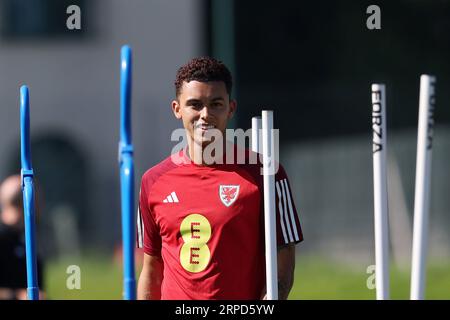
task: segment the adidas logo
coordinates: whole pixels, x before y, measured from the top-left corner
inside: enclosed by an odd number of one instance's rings
[[[173,192],[163,200],[163,203],[179,203],[179,201],[177,197],[175,192]]]

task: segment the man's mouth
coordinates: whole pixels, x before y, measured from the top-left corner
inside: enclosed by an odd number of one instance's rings
[[[216,128],[215,125],[209,124],[210,125],[203,124],[199,124],[195,126],[195,128],[201,130],[201,131],[205,131]]]

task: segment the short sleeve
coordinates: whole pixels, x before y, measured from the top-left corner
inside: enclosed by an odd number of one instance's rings
[[[304,240],[298,215],[292,194],[291,187],[286,173],[284,169],[280,164],[277,172],[275,176],[275,200],[277,227],[277,244],[280,246],[292,243],[296,244]]]
[[[137,244],[138,248],[143,248],[144,252],[149,255],[156,256],[161,256],[161,244],[162,244],[159,227],[155,221],[154,217],[148,206],[148,196],[145,188],[144,177],[141,182],[141,186],[139,196],[139,202],[137,216]]]

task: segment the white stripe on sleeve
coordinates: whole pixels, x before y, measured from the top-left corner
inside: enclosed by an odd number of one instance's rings
[[[283,180],[285,186],[288,202],[290,214],[291,222],[293,230],[294,230],[295,238],[296,241],[299,241],[298,230],[297,232],[297,227],[294,215],[294,212],[291,199],[290,192],[287,182],[287,178]]]
[[[288,243],[288,240],[285,228],[284,221],[284,215],[283,208],[281,200],[282,199],[282,195],[280,189],[279,182],[276,182],[276,186],[279,202],[278,200],[278,205],[280,216],[280,223],[285,243]]]
[[[292,242],[294,241],[291,228],[288,214],[286,194],[283,182],[283,180],[280,180],[279,183],[280,183],[283,197],[284,209],[284,215],[286,220],[285,220],[288,231],[290,242]]]
[[[144,232],[142,222],[142,218],[141,216],[139,207],[138,206],[137,217],[137,223],[138,241],[138,246],[139,248],[143,248],[143,242]]]

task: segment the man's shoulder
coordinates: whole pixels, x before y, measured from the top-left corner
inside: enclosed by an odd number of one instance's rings
[[[148,185],[149,184],[153,184],[158,178],[166,173],[171,170],[176,168],[180,166],[181,163],[177,160],[179,157],[180,153],[176,153],[169,156],[154,166],[149,169],[143,174],[142,178],[142,182]]]
[[[4,224],[0,222],[0,242],[3,246],[6,243],[14,242],[18,241],[20,234],[20,233],[13,228]]]
[[[263,155],[248,148],[236,145],[235,150],[235,159],[234,159],[240,168],[250,173],[254,176],[260,176],[262,179],[263,171]],[[284,168],[280,162],[278,158],[275,158],[273,164],[276,176],[277,177],[283,177],[287,175]],[[242,159],[246,159],[243,161],[242,163]]]
[[[6,225],[1,222],[0,223],[0,237],[9,236],[12,232],[12,228]]]

